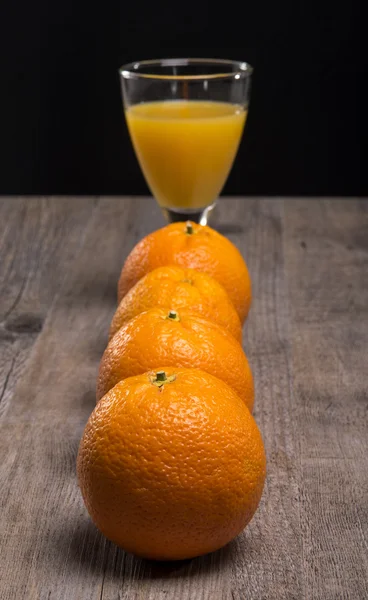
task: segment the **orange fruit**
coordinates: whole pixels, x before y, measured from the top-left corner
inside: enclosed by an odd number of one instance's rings
[[[122,270],[118,287],[118,297],[120,301],[134,284],[147,273],[158,267],[174,264],[186,268],[191,268],[209,274],[222,285],[228,294],[243,324],[249,310],[251,301],[251,282],[247,267],[239,251],[228,239],[209,227],[190,223],[179,222],[171,224],[148,235],[137,244],[127,258]]]
[[[146,275],[135,284],[122,299],[112,321],[110,331],[110,339],[119,328],[132,318],[142,312],[157,306],[164,307],[173,306],[177,309],[186,308],[195,313],[215,322],[224,327],[241,343],[242,337],[241,323],[235,309],[223,287],[210,276],[192,269],[188,269],[176,266],[166,266],[155,269]]]
[[[141,374],[163,364],[174,367],[199,368],[221,379],[230,385],[251,410],[253,406],[254,390],[252,374],[246,357],[239,343],[222,327],[184,309],[178,312],[162,308],[153,308],[136,316],[118,330],[108,345],[101,360],[97,385],[97,401],[121,380],[131,376]]]
[[[170,560],[190,558],[211,552],[225,545],[245,527],[255,513],[261,497],[265,478],[266,462],[262,439],[254,419],[244,404],[228,385],[209,374],[197,369],[167,368],[163,371],[150,372],[121,381],[104,396],[89,418],[79,448],[77,467],[80,488],[88,511],[95,524],[106,537],[129,552],[151,559]]]

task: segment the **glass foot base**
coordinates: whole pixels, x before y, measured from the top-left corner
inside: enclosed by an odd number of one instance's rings
[[[205,208],[201,209],[186,209],[166,208],[162,208],[162,212],[169,223],[184,221],[189,220],[202,225],[207,225],[208,219],[211,212],[215,206],[216,201],[209,206]]]

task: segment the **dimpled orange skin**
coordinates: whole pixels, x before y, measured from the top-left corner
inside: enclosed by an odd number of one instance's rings
[[[118,296],[119,302],[136,282],[149,272],[158,267],[172,264],[201,271],[211,276],[224,287],[237,312],[242,324],[248,313],[251,302],[251,283],[249,273],[245,262],[237,248],[226,238],[208,226],[203,226],[191,223],[193,234],[186,233],[187,228],[185,222],[177,222],[169,225],[150,234],[141,240],[134,248],[126,260],[122,270],[118,286]]]
[[[254,419],[244,404],[230,387],[216,378],[200,370],[165,367],[166,376],[176,376],[175,380],[159,388],[150,381],[155,379],[155,371],[126,379],[110,390],[99,403],[90,417],[80,444],[77,465],[79,484],[87,509],[94,523],[106,537],[126,550],[142,557],[160,560],[173,560],[189,558],[211,552],[225,545],[245,527],[255,513],[261,497],[265,478],[266,462],[262,439]]]
[[[169,309],[155,308],[139,314],[121,327],[109,343],[101,360],[97,385],[97,401],[122,379],[149,371],[161,364],[187,368],[199,368],[223,380],[235,390],[251,411],[254,400],[254,388],[252,374],[246,357],[240,344],[222,327],[184,309],[178,311],[179,322],[168,318]]]
[[[178,309],[185,308],[223,326],[241,343],[242,339],[242,332],[240,320],[235,309],[223,287],[210,276],[192,269],[187,269],[176,266],[165,266],[151,271],[134,285],[122,299],[112,321],[110,331],[110,339],[122,325],[140,313],[156,306],[166,307],[174,306]]]

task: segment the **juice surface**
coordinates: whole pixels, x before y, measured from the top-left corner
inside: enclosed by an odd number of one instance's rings
[[[227,178],[237,152],[247,114],[243,107],[229,103],[186,100],[143,103],[131,106],[126,111],[126,117],[134,148],[147,182],[153,194],[161,206],[168,208],[200,208],[208,206],[217,198]]]

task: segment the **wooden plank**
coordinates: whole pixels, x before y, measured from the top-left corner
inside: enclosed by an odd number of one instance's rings
[[[252,366],[256,387],[255,417],[263,434],[268,462],[265,493],[259,510],[249,527],[235,542],[233,556],[233,599],[240,600],[247,598],[283,598],[300,600],[303,596],[303,580],[300,537],[296,534],[300,529],[299,511],[297,503],[300,491],[299,452],[298,432],[295,426],[289,339],[290,328],[287,289],[285,282],[283,242],[284,238],[283,205],[280,199],[265,199],[252,202],[241,201],[237,221],[245,223],[244,231],[237,234],[233,241],[239,246],[248,262],[252,278],[254,300],[249,320],[245,328],[244,346]]]
[[[48,198],[18,198],[0,198],[0,254],[1,260],[0,281],[0,417],[7,410],[15,383],[24,372],[31,349],[41,331],[51,304],[61,285],[71,261],[80,246],[84,230],[94,204],[93,200],[62,198],[55,200]]]
[[[368,430],[367,350],[368,344],[368,203],[361,200],[337,201],[290,200],[286,203],[285,218],[287,234],[285,244],[286,261],[292,318],[291,336],[293,364],[294,401],[298,408],[298,430],[301,452],[302,494],[301,511],[306,598],[329,600],[339,598],[354,599],[368,598],[368,565],[367,550],[368,528],[368,474],[367,470]]]
[[[95,401],[95,380],[98,363],[107,338],[108,324],[116,303],[116,283],[123,259],[130,249],[134,238],[159,225],[161,217],[152,203],[107,199],[101,201],[94,210],[78,252],[74,251],[68,262],[68,273],[58,297],[48,314],[30,357],[27,371],[17,385],[12,403],[0,424],[0,453],[3,458],[0,485],[1,530],[0,543],[0,570],[6,584],[1,599],[45,598],[99,598],[108,544],[89,522],[77,486],[75,472],[75,459],[82,430]],[[87,207],[92,211],[93,201]]]
[[[245,532],[220,552],[198,559],[173,564],[144,561],[127,554],[104,539],[91,524],[78,491],[75,474],[76,453],[83,427],[94,405],[95,375],[116,301],[116,283],[123,259],[137,240],[163,223],[154,201],[111,198],[85,204],[91,217],[79,242],[79,252],[66,250],[69,225],[59,239],[55,224],[55,256],[45,268],[40,243],[37,258],[28,257],[22,247],[13,258],[22,274],[31,263],[36,274],[38,262],[43,273],[32,287],[32,277],[25,285],[13,315],[38,314],[35,307],[44,306],[41,331],[34,333],[26,369],[22,369],[13,396],[0,420],[0,549],[0,599],[76,599],[80,600],[185,599],[325,599],[367,597],[367,483],[366,466],[367,432],[366,389],[363,377],[367,344],[365,280],[367,269],[365,205],[361,201],[325,202],[238,199],[222,200],[215,215],[216,226],[239,246],[250,267],[255,298],[243,341],[256,379],[256,417],[264,437],[268,459],[267,487],[258,512]],[[8,226],[6,248],[11,246],[13,222],[22,223],[23,200],[19,200],[19,208],[13,212],[6,203]],[[30,247],[38,229],[34,215],[26,221],[26,233],[16,243]],[[71,228],[79,232],[79,210],[70,198]],[[10,288],[11,259],[1,263],[0,275]],[[54,282],[47,282],[60,255],[64,266]],[[0,309],[6,311],[16,297],[13,292],[0,299]],[[64,212],[55,199],[54,219],[45,213],[44,219],[58,220]],[[55,298],[50,308],[49,294],[40,290],[49,285]],[[4,246],[0,247],[0,257],[8,256]]]

